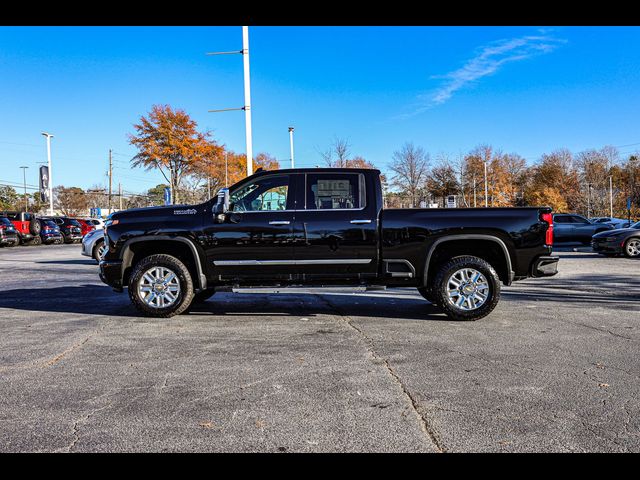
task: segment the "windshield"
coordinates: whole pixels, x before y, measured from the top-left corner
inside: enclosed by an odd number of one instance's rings
[[[71,219],[68,222],[69,224],[77,227],[81,227],[80,223],[77,220]]]
[[[629,228],[640,229],[640,221],[639,221],[635,223],[630,226],[631,227]]]
[[[10,220],[6,217],[0,217],[0,224],[6,225],[8,226],[12,226],[12,224]]]
[[[54,228],[58,226],[51,220],[45,220],[44,223],[46,226]]]

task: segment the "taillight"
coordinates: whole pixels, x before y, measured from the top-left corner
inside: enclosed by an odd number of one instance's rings
[[[553,245],[553,217],[552,213],[541,213],[541,220],[547,223],[548,226],[545,237],[545,241],[546,245],[551,246]]]

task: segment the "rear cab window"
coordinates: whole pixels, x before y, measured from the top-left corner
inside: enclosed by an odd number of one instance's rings
[[[305,198],[305,206],[306,210],[336,210],[363,209],[366,205],[364,175],[360,173],[313,173],[306,175]]]

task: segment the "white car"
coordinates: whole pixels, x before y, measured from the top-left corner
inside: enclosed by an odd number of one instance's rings
[[[97,229],[88,233],[83,237],[81,254],[85,256],[92,257],[98,263],[106,251],[107,248],[104,242],[104,229]]]
[[[103,220],[98,218],[87,218],[85,221],[89,224],[95,226],[96,230],[103,229],[105,225]]]

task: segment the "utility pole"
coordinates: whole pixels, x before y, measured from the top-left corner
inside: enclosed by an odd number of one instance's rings
[[[109,168],[108,172],[109,182],[108,205],[108,209],[110,215],[111,214],[112,196],[112,151],[113,150],[109,149]]]
[[[613,206],[612,187],[612,177],[610,174],[609,178],[610,196],[610,217],[613,218]]]
[[[120,181],[118,185],[119,195],[119,209],[121,210],[123,209],[122,204],[122,191],[121,184]]]
[[[290,149],[291,169],[295,168],[294,153],[293,135],[294,127],[288,127],[289,134],[290,138]]]
[[[476,203],[477,199],[476,181],[475,174],[473,177],[473,205],[475,209],[477,207]]]
[[[211,198],[210,180],[210,178],[211,177],[207,176],[207,184],[208,200],[212,199]]]
[[[225,151],[225,188],[229,187],[228,186],[228,152]]]
[[[30,167],[26,166],[22,166],[18,168],[24,169],[23,170],[23,178],[24,188],[25,208],[25,212],[29,211],[28,210],[28,201],[26,185],[26,169]]]
[[[54,216],[53,203],[53,195],[52,191],[53,185],[52,179],[51,156],[50,140],[54,136],[46,132],[42,132],[42,135],[47,138],[47,147],[48,169],[48,173],[49,179],[48,177],[49,193],[49,204],[50,202],[49,211],[49,215]]]
[[[487,163],[485,159],[484,164],[484,172],[485,192],[485,207],[488,207],[488,192],[487,173]]]

